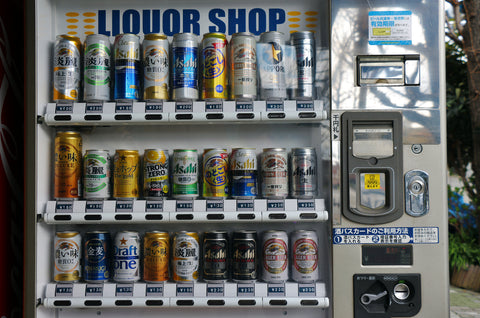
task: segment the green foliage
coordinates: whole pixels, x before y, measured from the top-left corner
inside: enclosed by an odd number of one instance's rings
[[[460,270],[465,269],[470,265],[480,265],[480,248],[477,243],[475,238],[471,237],[467,239],[463,238],[459,235],[449,233],[449,256],[450,268],[453,272],[454,269]]]

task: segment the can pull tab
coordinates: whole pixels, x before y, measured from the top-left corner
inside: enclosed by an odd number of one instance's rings
[[[360,300],[363,305],[368,305],[372,302],[382,298],[386,296],[387,295],[387,291],[385,289],[383,292],[376,294],[366,293],[362,295]]]

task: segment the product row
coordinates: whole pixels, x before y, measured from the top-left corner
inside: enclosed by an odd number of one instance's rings
[[[257,232],[253,230],[237,230],[230,236],[226,230],[204,232],[202,241],[198,232],[179,231],[171,235],[167,232],[156,231],[146,232],[142,241],[138,232],[132,231],[118,231],[112,241],[110,233],[106,231],[85,232],[83,240],[79,232],[73,231],[56,232],[54,243],[54,280],[61,283],[76,282],[82,279],[89,283],[103,283],[110,280],[121,283],[137,282],[141,279],[150,283],[162,283],[171,279],[178,283],[196,282],[199,278],[209,282],[224,282],[230,279],[236,282],[251,283],[260,278],[267,283],[283,283],[290,279],[300,283],[311,283],[318,280],[318,238],[315,231],[299,230],[292,232],[288,235],[286,231],[270,230],[262,233],[261,239],[257,238]]]
[[[112,55],[110,39],[106,36],[101,34],[88,35],[85,41],[82,62],[82,44],[79,38],[68,35],[57,35],[53,56],[53,100],[58,102],[65,101],[75,101],[100,102],[104,101],[171,100],[179,101],[212,100],[282,100],[287,98],[305,100],[315,100],[315,41],[313,33],[305,31],[292,33],[290,37],[290,45],[286,45],[284,33],[274,31],[261,33],[258,44],[253,34],[245,32],[234,34],[228,44],[226,34],[216,33],[203,34],[203,38],[199,43],[197,35],[190,33],[174,34],[171,46],[165,34],[146,34],[141,46],[139,36],[132,34],[120,34],[115,37]]]
[[[207,199],[225,199],[231,197],[237,199],[253,199],[259,196],[269,199],[285,199],[289,196],[298,199],[313,199],[317,192],[317,164],[315,148],[310,147],[292,148],[290,156],[285,148],[264,148],[258,161],[255,148],[234,148],[229,155],[226,149],[218,148],[204,149],[201,160],[196,149],[174,149],[171,159],[168,150],[156,149],[145,149],[142,166],[139,150],[116,150],[112,164],[107,150],[87,150],[84,157],[82,151],[82,137],[78,132],[63,131],[57,133],[55,140],[55,165],[54,196],[56,200],[81,198],[83,188],[83,198],[87,200],[105,200],[112,197],[118,200],[133,200],[142,197],[148,200],[160,200],[171,197],[178,199],[195,199],[201,196]]]

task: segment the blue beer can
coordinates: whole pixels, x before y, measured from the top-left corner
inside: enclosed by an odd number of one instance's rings
[[[127,100],[139,100],[141,92],[141,70],[140,47],[139,37],[134,34],[120,34],[115,37],[114,49],[115,63],[115,71],[114,78],[115,82],[114,89],[114,99],[118,101]]]
[[[111,237],[108,231],[94,231],[85,233],[84,254],[84,278],[87,283],[101,283],[106,282],[111,278],[110,261]]]
[[[256,198],[258,189],[257,180],[257,165],[256,148],[234,148],[232,150],[230,162],[231,180],[231,189],[232,197],[236,199],[252,199]]]
[[[177,101],[182,100],[196,100],[199,98],[198,49],[198,44],[197,35],[190,33],[180,33],[174,35],[172,45],[172,56],[173,61],[172,70],[172,77],[173,99]]]

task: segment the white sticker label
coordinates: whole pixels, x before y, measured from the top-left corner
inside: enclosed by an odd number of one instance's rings
[[[368,16],[369,32],[369,45],[412,45],[412,11],[371,11]]]
[[[333,232],[333,243],[336,244],[439,244],[439,231],[438,227],[376,227],[374,228],[335,228]]]

